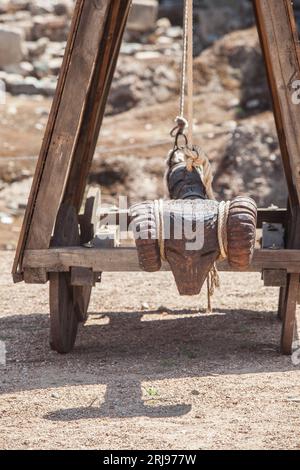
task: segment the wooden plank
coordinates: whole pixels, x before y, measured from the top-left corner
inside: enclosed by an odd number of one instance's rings
[[[131,4],[131,0],[117,0],[112,2],[105,31],[95,66],[90,88],[87,99],[77,143],[74,151],[74,155],[70,171],[70,175],[65,190],[64,200],[71,202],[79,212],[82,202],[85,188],[92,160],[96,146],[103,119],[106,103],[117,61],[124,31],[129,11]]]
[[[92,270],[87,268],[77,267],[72,267],[71,270],[71,280],[70,282],[72,286],[89,286],[93,287],[95,284],[94,274]]]
[[[299,235],[300,171],[300,106],[293,103],[292,97],[295,90],[294,85],[295,81],[300,79],[299,39],[291,0],[254,0],[258,29],[266,64],[268,77],[273,100],[274,113],[281,150],[283,163],[289,194],[289,208],[285,226],[287,233],[287,247],[296,249],[300,247]],[[297,278],[299,283],[299,275],[288,274],[286,287],[280,289],[278,316],[283,322],[281,345],[283,353],[287,354],[291,352],[292,331],[294,327],[296,312],[296,300],[298,288],[296,288]]]
[[[300,196],[300,106],[292,104],[292,96],[295,91],[293,87],[293,82],[300,79],[299,49],[297,32],[291,0],[254,0],[258,29],[265,60],[270,87],[272,94],[274,113],[281,150],[286,179],[288,185],[289,195],[292,211],[294,206],[299,206]]]
[[[276,223],[281,224],[285,227],[287,220],[287,209],[280,209],[258,208],[257,227],[258,228],[262,228],[263,223]]]
[[[287,278],[287,271],[283,269],[276,270],[272,269],[264,269],[262,274],[262,278],[264,282],[264,286],[267,287],[284,287],[286,286]]]
[[[71,58],[73,51],[84,4],[84,0],[77,0],[75,7],[64,57],[59,77],[55,95],[52,104],[46,129],[45,136],[43,140],[36,168],[30,193],[17,246],[12,272],[14,281],[19,282],[23,280],[21,265],[27,237],[31,221],[36,198],[47,155],[47,152],[53,131],[56,118],[62,97],[62,93],[64,88],[67,74],[70,64]]]
[[[81,233],[80,236],[82,245],[88,242],[93,239],[98,225],[99,221],[97,213],[100,208],[101,200],[101,193],[99,188],[89,187],[84,210],[84,213],[79,216],[80,229]]]
[[[26,245],[27,248],[45,248],[49,246],[57,212],[62,196],[75,142],[80,125],[83,110],[94,64],[103,33],[110,2],[108,0],[100,2],[84,2],[73,51],[62,94],[61,100],[49,146],[36,200]]]
[[[285,248],[285,232],[284,227],[280,224],[268,223],[264,222],[262,229],[262,240],[261,247],[264,249],[272,249],[276,250]]]
[[[72,247],[70,248],[53,248],[46,250],[27,250],[24,255],[24,267],[37,268],[43,267],[50,271],[67,271],[72,267],[86,267],[98,272],[117,272],[130,271],[128,272],[140,271],[136,248],[97,249],[93,248]],[[290,273],[300,273],[300,250],[256,250],[249,271],[254,272],[260,272],[264,269],[284,269]],[[232,271],[227,262],[218,263],[218,268],[223,271]],[[163,266],[163,270],[169,270],[169,266],[166,262]]]
[[[27,284],[46,284],[48,281],[48,273],[46,269],[42,268],[38,268],[34,269],[33,268],[29,268],[24,271],[24,282]]]
[[[295,314],[296,310],[299,287],[299,274],[291,274],[288,279],[288,285],[286,291],[286,308],[284,317],[282,320],[283,322],[281,340],[281,350],[282,354],[289,355],[292,353],[292,345],[294,336],[295,318]]]

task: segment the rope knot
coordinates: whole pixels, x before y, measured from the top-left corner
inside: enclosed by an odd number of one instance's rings
[[[191,172],[195,167],[196,169],[203,166],[204,162],[204,152],[200,149],[194,146],[193,147],[187,146],[186,146],[184,150],[185,157],[187,170]]]
[[[182,134],[183,132],[184,134],[185,129],[188,128],[188,121],[182,116],[177,116],[175,120],[175,122],[177,126],[178,132]]]
[[[206,190],[206,193],[209,199],[215,199],[212,187],[213,176],[211,166],[208,157],[204,151],[198,146],[185,146],[183,150],[184,150],[185,157],[187,170],[191,172],[195,168],[199,173]]]

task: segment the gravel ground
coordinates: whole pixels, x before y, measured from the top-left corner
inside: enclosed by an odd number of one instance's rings
[[[88,323],[80,329],[75,351],[67,356],[59,356],[48,348],[48,295],[46,286],[13,285],[9,274],[13,258],[12,252],[0,252],[0,339],[5,341],[7,351],[6,366],[1,366],[0,447],[4,449],[185,449],[300,449],[300,366],[294,366],[290,358],[279,355],[280,324],[276,316],[278,289],[264,288],[257,274],[222,274],[222,288],[214,297],[214,314],[205,314],[206,296],[204,291],[199,298],[179,298],[169,272],[150,275],[141,273],[104,275],[102,284],[94,290]]]

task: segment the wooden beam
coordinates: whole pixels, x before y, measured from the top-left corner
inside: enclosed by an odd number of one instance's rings
[[[277,223],[281,224],[285,226],[287,222],[287,209],[275,209],[263,208],[259,208],[258,211],[257,224],[257,228],[262,228],[262,226],[264,222],[269,223]]]
[[[27,284],[45,284],[48,282],[49,278],[47,270],[45,268],[41,268],[33,269],[29,268],[24,271],[24,282]]]
[[[22,280],[22,261],[24,248],[48,248],[60,200],[70,200],[78,210],[82,200],[86,181],[101,125],[107,98],[115,67],[130,6],[131,0],[113,2],[109,0],[89,2],[77,0],[67,47],[59,82],[40,155],[30,199],[28,205],[13,269],[14,281]],[[64,199],[65,187],[68,188]]]
[[[282,319],[283,323],[282,327],[281,342],[281,350],[282,354],[289,355],[292,353],[292,348],[294,335],[295,323],[295,315],[297,303],[299,288],[299,274],[291,274],[288,278],[288,285],[286,291],[286,300],[285,298],[286,306],[285,313]]]
[[[26,250],[24,256],[24,268],[46,268],[48,272],[57,271],[68,271],[72,267],[83,267],[91,269],[98,272],[129,272],[140,271],[136,248],[130,248],[100,249],[90,248],[73,247],[69,248],[53,248],[46,250]],[[300,250],[256,250],[249,271],[254,272],[260,272],[264,269],[284,269],[290,273],[300,273]],[[221,262],[217,267],[222,271],[232,271],[227,262]],[[166,262],[163,266],[163,270],[170,270],[169,266]]]
[[[253,0],[257,21],[258,30],[264,55],[273,102],[274,113],[281,150],[284,169],[288,187],[290,201],[292,210],[294,206],[299,206],[300,198],[300,105],[294,104],[292,99],[294,91],[293,82],[300,79],[299,45],[298,34],[291,0]]]
[[[50,243],[51,236],[59,206],[63,193],[72,157],[74,147],[80,127],[83,111],[94,65],[104,30],[110,1],[98,2],[84,2],[81,18],[79,25],[71,61],[66,78],[64,89],[52,136],[47,153],[47,157],[36,200],[26,246],[30,249],[47,248]]]
[[[91,269],[79,267],[72,267],[71,270],[71,278],[70,282],[72,286],[88,286],[93,287],[95,284],[95,280],[93,271]]]
[[[35,202],[44,168],[50,141],[53,134],[56,117],[61,103],[63,91],[65,86],[66,78],[70,65],[71,59],[75,45],[78,30],[84,4],[84,0],[77,0],[75,7],[66,48],[55,94],[50,112],[45,134],[39,156],[29,197],[17,246],[12,272],[14,281],[18,282],[23,280],[22,269],[21,267],[23,255],[34,208]]]
[[[285,287],[287,282],[287,271],[283,269],[276,270],[272,269],[264,269],[262,273],[262,279],[264,282],[264,286],[267,287]]]
[[[103,37],[96,61],[89,91],[83,116],[82,123],[74,151],[74,155],[64,196],[64,200],[71,202],[79,212],[81,206],[93,156],[95,151],[104,114],[106,103],[117,61],[125,27],[132,0],[116,0],[110,3],[110,9]]]

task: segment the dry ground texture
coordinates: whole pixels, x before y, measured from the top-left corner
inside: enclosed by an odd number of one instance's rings
[[[169,273],[148,274],[104,274],[102,284],[94,290],[88,323],[80,329],[76,347],[72,355],[60,356],[48,349],[48,294],[46,286],[13,285],[10,276],[12,253],[0,251],[0,326],[0,338],[6,342],[8,364],[1,368],[0,447],[6,449],[70,449],[189,449],[300,449],[300,366],[293,365],[290,357],[279,355],[280,324],[276,317],[277,289],[264,288],[258,274],[222,274],[222,288],[214,297],[214,314],[205,314],[206,295],[204,291],[199,298],[179,298]]]

